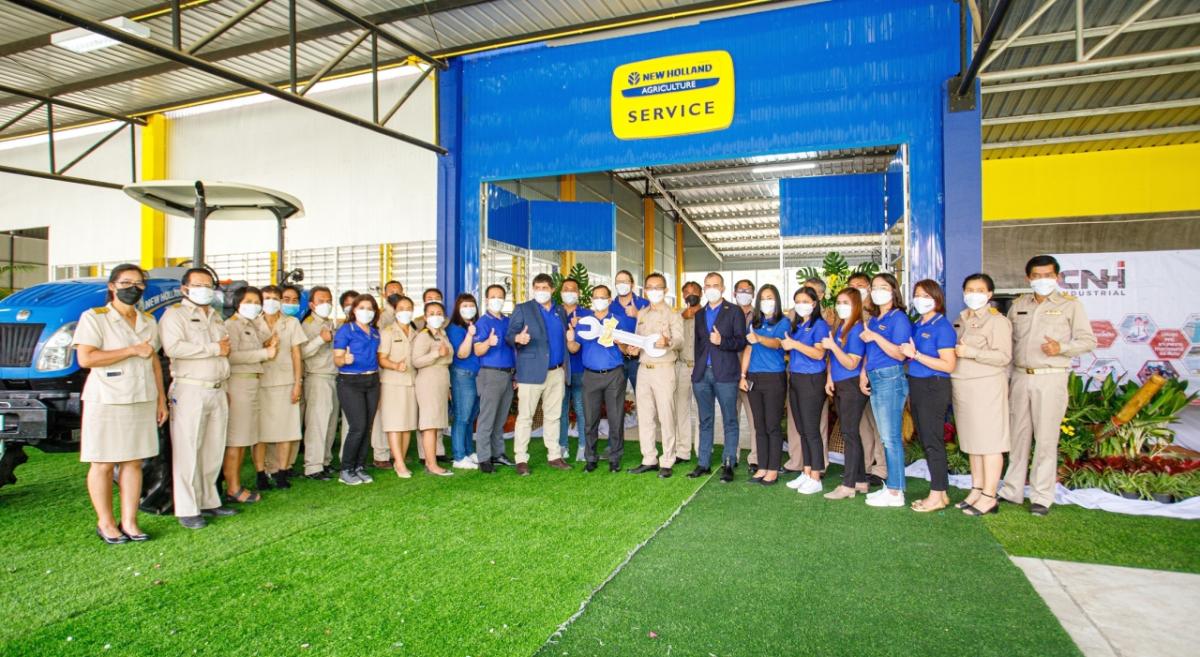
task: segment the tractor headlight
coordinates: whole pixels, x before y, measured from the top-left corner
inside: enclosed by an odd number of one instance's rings
[[[74,353],[73,336],[77,323],[72,321],[56,330],[43,346],[36,365],[37,371],[52,371],[66,369],[71,366]]]

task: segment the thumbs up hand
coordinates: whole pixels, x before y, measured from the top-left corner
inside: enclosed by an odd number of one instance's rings
[[[833,349],[835,342],[832,336],[825,336],[821,342],[822,346],[826,349]]]
[[[904,356],[909,359],[914,359],[916,356],[916,349],[913,341],[910,337],[909,341],[899,346]]]
[[[333,334],[329,327],[323,327],[320,332],[320,336],[323,341],[327,343],[332,342],[333,338]]]
[[[530,341],[530,336],[528,330],[528,326],[525,326],[520,333],[515,336],[514,341],[518,344],[523,345],[527,345]]]
[[[132,348],[136,356],[142,358],[148,358],[155,352],[149,341],[144,341],[134,345]]]
[[[1040,346],[1043,353],[1049,356],[1054,356],[1061,353],[1061,344],[1048,336],[1044,336],[1045,342]]]
[[[354,356],[348,347],[345,351],[343,358],[344,365],[349,365],[354,363]]]
[[[748,343],[753,345],[759,343],[759,339],[755,332],[752,330],[747,332],[746,338]]]
[[[711,344],[717,346],[721,345],[722,337],[718,329],[714,326],[711,332],[709,337]]]
[[[467,330],[467,337],[472,338],[476,335],[476,327],[474,322],[470,322],[472,323],[468,323]]]
[[[497,345],[499,341],[498,337],[497,337],[495,329],[492,329],[487,340],[487,344],[491,347]]]

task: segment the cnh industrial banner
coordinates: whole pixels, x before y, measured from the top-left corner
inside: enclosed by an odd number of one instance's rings
[[[614,69],[611,86],[611,121],[614,135],[623,140],[663,137],[701,133],[725,129],[733,122],[735,94],[733,60],[728,52],[716,50],[667,56],[624,64]]]

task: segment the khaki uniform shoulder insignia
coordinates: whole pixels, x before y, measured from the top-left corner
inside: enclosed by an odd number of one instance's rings
[[[1065,300],[1072,301],[1077,300],[1077,297],[1071,294],[1063,292],[1062,296]]]
[[[108,312],[108,306],[103,306],[101,307],[97,307],[92,309],[93,312],[97,314],[104,314]]]
[[[990,314],[995,315],[999,315],[1000,311],[996,308],[994,307],[990,307],[989,310]]]
[[[148,319],[153,319],[153,314],[149,312],[143,311],[142,313],[145,318]]]

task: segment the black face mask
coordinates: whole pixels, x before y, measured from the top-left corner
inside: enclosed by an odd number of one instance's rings
[[[692,294],[685,297],[685,301],[688,306],[698,306],[701,302],[701,297],[698,295]]]
[[[121,302],[128,305],[134,305],[143,297],[144,290],[136,286],[116,289],[115,296]]]
[[[392,294],[387,297],[388,306],[394,308],[398,301],[400,300],[401,296],[400,294]]]

